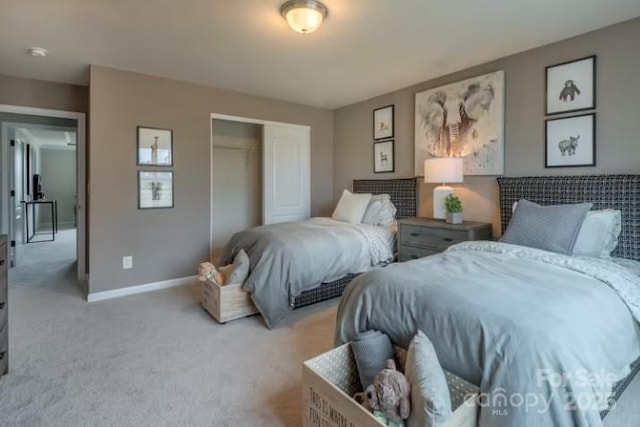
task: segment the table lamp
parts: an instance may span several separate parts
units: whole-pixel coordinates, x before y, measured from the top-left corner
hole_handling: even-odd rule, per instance
[[[454,157],[446,157],[444,158],[431,158],[424,161],[424,183],[438,183],[443,184],[436,187],[433,193],[433,206],[434,204],[433,218],[438,219],[446,219],[446,211],[445,200],[448,195],[453,194],[453,188],[445,185],[447,183],[463,183],[463,159]]]

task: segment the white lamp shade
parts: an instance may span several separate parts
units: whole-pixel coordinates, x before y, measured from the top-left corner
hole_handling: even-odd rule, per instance
[[[424,161],[424,183],[459,183],[463,182],[463,158],[448,157],[444,158],[431,158]]]

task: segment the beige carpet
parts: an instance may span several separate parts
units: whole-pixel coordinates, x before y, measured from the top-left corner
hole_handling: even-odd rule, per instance
[[[80,288],[73,279],[73,242],[61,238],[59,244],[48,248],[32,247],[42,258],[33,263],[12,270],[10,290],[10,374],[0,381],[0,426],[300,426],[302,417],[301,392],[301,362],[330,348],[332,344],[336,300],[296,311],[287,325],[271,331],[267,330],[258,316],[219,325],[199,307],[199,286],[188,286],[90,304],[83,301]],[[608,417],[605,424],[609,427],[637,426],[640,412],[637,402],[640,395],[640,381],[636,380],[624,396],[618,409]]]

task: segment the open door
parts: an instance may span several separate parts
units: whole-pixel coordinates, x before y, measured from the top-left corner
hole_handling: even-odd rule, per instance
[[[11,208],[10,213],[9,229],[10,243],[9,251],[10,267],[17,266],[19,259],[19,249],[24,243],[25,238],[24,233],[24,227],[23,202],[25,194],[25,186],[29,184],[25,182],[26,173],[25,168],[26,164],[24,144],[21,141],[11,140],[10,145],[9,159],[10,177],[9,183],[10,187],[10,204]]]
[[[292,126],[268,124],[264,126],[263,139],[263,225],[284,222],[304,220],[310,218],[310,128],[302,126]]]

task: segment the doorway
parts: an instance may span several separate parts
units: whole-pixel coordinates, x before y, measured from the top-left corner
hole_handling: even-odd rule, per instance
[[[0,105],[0,120],[1,134],[0,157],[2,168],[0,175],[0,233],[9,235],[11,268],[10,275],[16,276],[21,269],[27,269],[36,260],[57,260],[68,263],[74,280],[86,283],[86,244],[85,209],[86,192],[85,177],[85,115],[81,113],[13,106]]]
[[[230,238],[236,232],[260,225],[308,219],[310,215],[310,127],[302,125],[274,122],[231,116],[211,114],[211,189],[210,260],[217,261]]]

